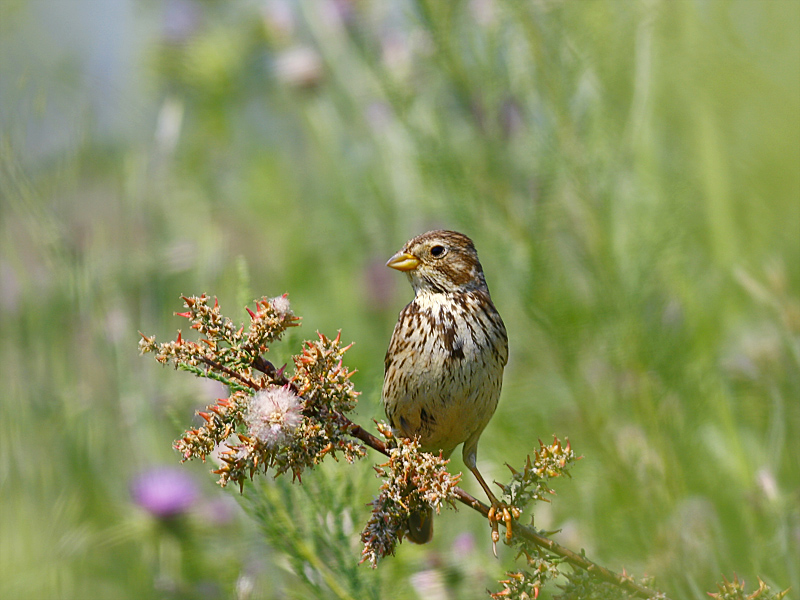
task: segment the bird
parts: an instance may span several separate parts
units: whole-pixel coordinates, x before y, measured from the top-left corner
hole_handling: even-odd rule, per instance
[[[382,401],[389,424],[396,436],[419,439],[421,450],[449,457],[459,444],[463,444],[463,461],[487,494],[493,507],[502,506],[491,491],[477,468],[477,450],[479,438],[495,412],[501,391],[504,368],[508,360],[508,338],[504,323],[492,300],[474,244],[465,234],[448,230],[434,230],[414,237],[385,264],[389,267],[405,273],[414,291],[414,298],[399,314],[385,357]],[[407,522],[407,538],[420,545],[429,542],[433,534],[433,511],[428,508],[411,513]]]

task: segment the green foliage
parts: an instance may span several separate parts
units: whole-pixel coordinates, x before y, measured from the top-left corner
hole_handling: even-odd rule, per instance
[[[408,237],[438,225],[463,230],[477,243],[495,302],[509,327],[511,356],[498,411],[481,440],[482,472],[522,463],[532,440],[557,431],[578,442],[586,459],[553,506],[537,507],[537,526],[563,528],[560,538],[616,570],[655,575],[672,598],[703,598],[724,573],[800,590],[797,493],[800,483],[800,256],[800,39],[800,8],[796,2],[709,1],[525,2],[402,0],[395,2],[174,2],[161,5],[96,3],[3,2],[0,11],[0,476],[0,597],[155,597],[235,596],[238,581],[255,581],[250,598],[269,598],[275,563],[248,519],[236,514],[224,526],[199,514],[220,497],[201,466],[202,498],[176,532],[131,503],[127,485],[136,472],[180,458],[168,447],[193,413],[220,396],[217,383],[197,384],[141,361],[130,344],[138,329],[168,337],[180,323],[171,315],[175,299],[186,290],[215,289],[224,304],[289,289],[309,330],[341,330],[357,343],[349,353],[365,419],[378,416],[382,358],[397,312],[411,292],[382,275],[382,264]],[[443,513],[432,548],[406,549],[377,569],[386,580],[381,597],[411,597],[421,574],[462,598],[482,597],[503,572],[516,568],[509,551],[493,562],[483,526],[468,551],[453,552],[462,515]],[[270,358],[277,366],[291,359],[277,347]]]
[[[574,569],[566,575],[568,581],[562,586],[562,593],[556,595],[555,600],[629,600],[638,597],[619,589],[619,587],[606,582],[600,582],[590,576],[584,570]],[[659,600],[664,595],[658,594],[654,596],[649,600]],[[645,580],[645,584],[650,585],[653,583]],[[632,581],[632,577],[626,576]]]
[[[279,589],[274,590],[275,597],[292,597],[301,598],[316,597],[361,600],[382,598],[380,573],[359,566],[358,557],[360,551],[357,534],[360,520],[366,513],[356,500],[363,492],[365,478],[353,478],[352,469],[327,469],[321,466],[303,480],[302,486],[293,485],[285,478],[270,480],[262,478],[247,486],[240,498],[241,504],[275,552],[281,553],[278,563],[287,565],[290,574]]]

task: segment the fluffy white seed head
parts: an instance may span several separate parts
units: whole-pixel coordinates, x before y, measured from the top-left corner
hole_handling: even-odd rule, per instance
[[[269,300],[271,307],[278,313],[282,315],[293,314],[291,310],[290,303],[286,294],[275,297]]]
[[[301,398],[288,388],[289,387],[273,387],[256,393],[251,399],[246,417],[249,433],[270,448],[274,448],[288,442],[303,419],[302,412],[303,404]]]

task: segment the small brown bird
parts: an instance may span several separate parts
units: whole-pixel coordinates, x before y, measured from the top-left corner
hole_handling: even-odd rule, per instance
[[[385,376],[382,395],[385,412],[394,431],[401,437],[419,437],[422,450],[449,457],[457,446],[463,443],[463,460],[486,492],[493,506],[500,505],[476,467],[477,447],[480,436],[495,411],[501,390],[503,372],[508,356],[508,344],[505,326],[492,301],[473,242],[466,236],[455,231],[435,230],[421,235],[411,240],[387,262],[387,266],[405,272],[415,292],[415,297],[400,313],[385,358]],[[432,510],[428,510],[409,517],[409,539],[416,543],[427,543],[433,535]]]

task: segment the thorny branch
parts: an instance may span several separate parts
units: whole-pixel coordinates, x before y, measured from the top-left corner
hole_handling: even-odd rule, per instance
[[[562,558],[568,563],[586,571],[601,580],[617,586],[641,598],[649,598],[658,597],[664,600],[670,599],[657,591],[639,584],[632,580],[629,576],[616,573],[559,544],[553,540],[539,533],[535,528],[521,524],[515,523],[513,527],[512,535],[521,537],[550,552]],[[373,449],[385,455],[389,455],[386,443],[355,423],[344,417],[349,423],[350,434],[360,440]],[[490,507],[461,488],[456,488],[455,493],[459,502],[477,511],[484,517],[488,518]]]

